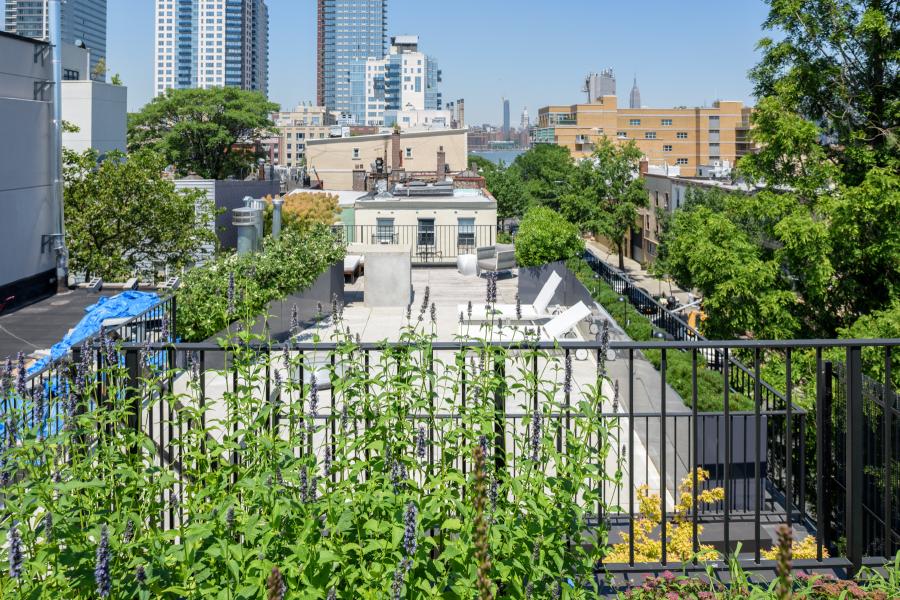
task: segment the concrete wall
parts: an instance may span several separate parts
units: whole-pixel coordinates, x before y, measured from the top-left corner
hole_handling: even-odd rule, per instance
[[[317,174],[326,190],[351,190],[353,183],[353,170],[358,169],[368,170],[377,157],[385,160],[386,165],[391,166],[391,133],[307,141],[306,152],[307,164],[314,181]],[[446,162],[451,172],[466,170],[468,159],[467,129],[400,133],[401,168],[409,172],[435,172],[437,168],[437,154],[441,146],[446,154]],[[409,148],[411,156],[406,156]]]
[[[32,296],[52,293],[55,286],[55,253],[49,250],[41,251],[42,235],[55,232],[55,211],[52,203],[51,148],[51,126],[52,112],[50,100],[52,90],[48,87],[44,90],[44,99],[35,98],[35,83],[51,79],[51,58],[49,53],[35,61],[35,51],[47,46],[31,41],[0,34],[0,141],[0,203],[0,301],[15,294],[17,303],[27,302]]]
[[[81,81],[62,81],[62,116],[64,120],[78,127],[80,131],[72,133],[63,132],[63,143],[66,148],[79,152],[92,148],[98,151],[102,156],[114,150],[126,151],[127,115],[127,88],[88,80]]]

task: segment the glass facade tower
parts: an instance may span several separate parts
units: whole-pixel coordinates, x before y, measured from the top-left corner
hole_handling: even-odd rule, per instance
[[[354,101],[351,86],[351,76],[356,64],[369,58],[380,60],[386,56],[388,48],[387,25],[387,0],[318,0],[317,93],[317,101],[320,106],[352,115]]]
[[[232,87],[268,93],[268,13],[265,0],[156,0],[156,44],[154,94],[158,95],[169,89]]]
[[[106,60],[107,30],[107,0],[67,0],[61,4],[62,31],[61,35],[63,44],[76,44],[81,41],[90,51],[92,70],[101,59]],[[5,0],[4,23],[5,31],[27,37],[45,40],[49,39],[47,0]],[[105,74],[95,78],[105,80]]]

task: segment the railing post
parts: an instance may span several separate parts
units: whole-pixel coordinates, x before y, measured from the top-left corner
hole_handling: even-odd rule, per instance
[[[493,366],[496,379],[498,383],[494,393],[495,427],[495,439],[494,443],[495,461],[495,466],[498,473],[504,469],[506,464],[505,455],[505,427],[506,415],[505,406],[506,398],[505,393],[506,389],[505,372],[505,353],[499,351],[493,356],[494,364]]]
[[[141,375],[140,358],[139,351],[135,348],[129,348],[125,350],[125,367],[127,375],[127,379],[125,387],[126,403],[128,410],[125,426],[129,429],[139,433],[141,426],[141,389],[139,380]],[[137,441],[131,450],[132,454],[138,454],[139,450],[139,445]]]
[[[884,350],[885,354],[885,378],[883,398],[883,473],[884,536],[883,556],[889,559],[892,555],[893,521],[892,495],[895,479],[891,476],[893,461],[892,420],[893,404],[892,355],[890,346],[886,346]]]
[[[864,488],[863,475],[863,455],[864,431],[862,395],[862,381],[861,350],[860,346],[848,346],[846,352],[846,432],[845,455],[846,459],[845,478],[845,530],[847,557],[853,566],[854,574],[862,568],[863,546],[862,492]]]
[[[177,295],[173,293],[170,300],[171,302],[171,317],[170,315],[171,340],[173,343],[178,341],[177,334]]]

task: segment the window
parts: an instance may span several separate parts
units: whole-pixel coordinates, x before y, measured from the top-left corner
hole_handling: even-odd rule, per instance
[[[376,231],[372,241],[373,243],[382,244],[391,244],[395,243],[396,239],[394,231],[394,218],[376,218]]]
[[[709,153],[711,157],[714,155],[719,155],[720,151],[720,145],[717,143],[710,143],[709,146]]]
[[[656,132],[651,131],[647,131],[646,133],[645,131],[645,139],[651,140],[656,139]]]
[[[359,159],[360,157],[360,149],[358,148],[353,148],[353,153],[352,151],[353,159]]]
[[[671,126],[672,124],[672,119],[668,119],[665,118],[661,119],[661,125],[664,126]]]
[[[408,158],[412,158],[412,148],[408,147],[405,150],[405,157]]]
[[[679,158],[677,159],[676,160],[676,165],[687,165],[688,163],[688,159],[686,158]]]
[[[617,138],[620,139],[627,139],[627,132],[623,131],[618,131],[617,134]]]
[[[687,132],[677,132],[676,137],[678,139],[688,139],[688,135]]]
[[[418,227],[417,244],[420,246],[435,246],[435,219],[419,219],[418,221]]]
[[[709,119],[709,127],[712,128],[716,128],[716,130],[719,126],[719,116],[712,115],[714,116],[709,116],[708,121]]]
[[[629,122],[629,126],[640,126],[641,122],[640,119],[630,119]]]
[[[663,147],[663,151],[666,152],[672,152],[673,150],[673,146],[669,144],[665,144]]]
[[[458,220],[458,245],[461,249],[464,247],[470,249],[475,247],[475,218],[464,218],[460,217]]]

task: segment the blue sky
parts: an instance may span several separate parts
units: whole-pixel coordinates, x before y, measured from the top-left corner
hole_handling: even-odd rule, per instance
[[[438,58],[443,74],[442,90],[445,100],[465,98],[468,124],[502,121],[502,95],[510,98],[514,124],[525,105],[534,119],[539,106],[579,102],[585,74],[611,66],[617,74],[619,97],[627,100],[633,75],[637,74],[644,106],[702,105],[718,98],[754,102],[747,71],[759,60],[754,46],[762,35],[761,25],[768,11],[764,0],[646,0],[623,2],[616,0],[571,0],[564,2],[538,0],[389,0],[389,34],[419,34],[422,50]],[[315,100],[316,0],[268,0],[270,19],[270,98],[287,108],[303,100]],[[109,0],[108,65],[112,73],[119,73],[129,88],[129,110],[136,110],[150,99],[152,91],[153,37],[153,0]]]

